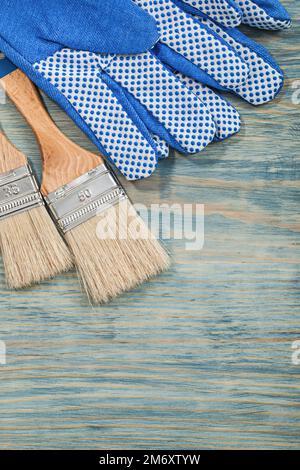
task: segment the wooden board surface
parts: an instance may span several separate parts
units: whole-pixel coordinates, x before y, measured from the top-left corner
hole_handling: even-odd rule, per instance
[[[300,191],[300,91],[300,26],[300,9],[298,1],[286,0],[282,3],[289,8],[295,20],[292,31],[279,33],[252,32],[252,36],[267,46],[286,71],[286,88],[273,103],[257,109],[233,99],[242,113],[244,124],[240,134],[228,141],[213,145],[203,155],[186,158],[177,154],[162,164],[158,172],[148,181],[125,185],[134,202],[196,203],[205,204],[205,246],[201,252],[187,251],[183,240],[170,240],[165,242],[173,257],[173,268],[161,277],[104,307],[92,308],[86,302],[74,272],[24,292],[9,292],[5,287],[2,265],[0,275],[0,340],[5,341],[7,349],[7,365],[0,365],[0,449],[50,449],[202,449],[231,448],[300,449],[299,366],[292,362],[292,343],[300,338],[300,293],[299,288],[300,248],[300,222],[299,213]],[[40,166],[38,149],[32,133],[11,104],[0,104],[1,123],[12,141],[29,156],[38,172]],[[88,149],[95,150],[86,138],[57,106],[46,99],[48,108],[61,129],[78,143]]]

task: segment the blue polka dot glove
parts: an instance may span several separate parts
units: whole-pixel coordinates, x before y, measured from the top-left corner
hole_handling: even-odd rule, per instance
[[[113,0],[57,0],[31,0],[29,4],[26,0],[1,0],[1,13],[0,17],[1,25],[0,33],[17,53],[21,54],[24,58],[32,63],[52,54],[63,45],[70,48],[87,50],[102,53],[115,53],[122,54],[143,52],[150,49],[158,40],[159,36],[155,22],[148,14],[135,6],[131,0],[118,0],[118,4]]]
[[[153,44],[158,40],[157,26],[152,16],[136,6],[129,0],[87,0],[33,0],[24,8],[25,0],[2,0],[0,22],[0,48],[8,58],[24,71],[35,83],[62,106],[74,120],[127,178],[132,180],[147,177],[155,170],[159,158],[167,155],[169,145],[183,153],[192,153],[200,151],[214,139],[216,128],[212,115],[204,104],[159,59],[152,51]],[[247,68],[236,54],[228,50],[224,43],[225,54],[229,61],[237,61],[241,68],[243,77],[247,76]],[[214,51],[213,61],[220,62],[218,52]],[[227,82],[227,73],[220,72],[222,80]],[[223,41],[217,40],[220,47]],[[243,79],[238,76],[237,83]],[[124,55],[115,55],[118,51]]]
[[[222,87],[232,89],[244,83],[249,73],[248,68],[237,52],[215,32],[186,11],[177,0],[134,0],[135,3],[154,17],[161,35],[160,40],[156,47],[157,56],[175,70],[191,75],[199,81],[215,87]]]
[[[189,79],[189,86],[195,91],[199,91],[199,83],[223,91],[229,91],[238,95],[253,105],[258,105],[273,100],[283,86],[283,74],[280,68],[265,48],[257,44],[235,28],[226,28],[201,15],[200,11],[195,9],[196,5],[203,4],[223,4],[224,2],[201,2],[189,0],[189,3],[194,4],[193,13],[198,12],[198,16],[192,15],[187,0],[183,2],[179,0],[133,0],[137,4],[150,13],[155,18],[161,34],[160,42],[155,46],[155,52],[160,59],[183,76],[195,80],[198,84]],[[232,25],[236,20],[236,9],[232,6],[235,2],[225,2],[233,7],[227,11],[228,18],[233,10]]]
[[[208,19],[200,19],[201,22],[212,29],[231,45],[240,55],[247,65],[249,69],[249,74],[246,81],[242,85],[228,91],[232,92],[253,105],[260,105],[268,102],[274,99],[278,94],[282,88],[284,83],[284,74],[279,66],[267,50],[267,49],[252,40],[236,28],[225,28],[220,26]]]
[[[261,29],[274,30],[286,29],[290,27],[291,23],[291,19],[288,13],[278,0],[193,0],[181,0],[181,3],[184,3],[191,7],[189,11],[193,14],[200,14],[204,17],[208,17],[219,24],[229,28],[236,27],[241,23]]]
[[[218,23],[226,27],[235,27],[239,26],[242,22],[242,11],[234,0],[180,0],[176,3],[183,5],[183,8],[189,7],[190,14],[200,15],[206,18],[209,18]]]

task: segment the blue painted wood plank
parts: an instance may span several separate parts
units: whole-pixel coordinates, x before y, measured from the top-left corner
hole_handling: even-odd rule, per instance
[[[0,448],[44,449],[143,449],[147,448],[202,449],[231,448],[300,449],[299,367],[292,362],[292,343],[300,338],[300,293],[299,289],[300,243],[299,201],[300,197],[300,104],[292,100],[295,80],[300,80],[299,40],[300,36],[300,8],[297,1],[284,0],[294,17],[294,28],[289,32],[276,33],[254,32],[250,33],[267,46],[282,65],[287,75],[286,87],[275,102],[257,109],[233,99],[243,115],[244,125],[241,134],[228,141],[213,145],[200,156],[185,157],[175,155],[163,164],[152,178],[134,185],[125,183],[129,193],[134,201],[149,205],[154,202],[189,204],[197,202],[205,205],[205,246],[201,252],[185,251],[185,240],[170,240],[165,242],[173,257],[173,265],[169,272],[104,307],[91,308],[82,293],[74,272],[21,292],[9,292],[5,286],[2,264],[0,268],[0,339],[7,344],[7,364],[0,367]],[[1,123],[14,143],[28,155],[40,175],[39,151],[32,133],[11,104],[0,104]],[[78,143],[94,151],[93,146],[57,106],[46,99],[49,110],[61,129]]]

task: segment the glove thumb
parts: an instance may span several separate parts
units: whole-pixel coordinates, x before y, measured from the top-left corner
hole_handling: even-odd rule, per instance
[[[137,6],[130,0],[84,0],[63,0],[53,2],[48,0],[44,13],[43,38],[50,41],[72,49],[84,50],[106,54],[132,54],[144,52],[151,49],[159,39],[159,35],[155,19],[146,12]],[[49,10],[49,3],[55,3],[55,15],[50,7]]]

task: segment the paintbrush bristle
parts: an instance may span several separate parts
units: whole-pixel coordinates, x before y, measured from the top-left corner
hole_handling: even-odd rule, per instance
[[[73,253],[75,262],[84,287],[92,304],[105,303],[124,292],[130,290],[154,276],[167,269],[170,263],[169,256],[159,242],[150,232],[146,225],[133,208],[128,199],[102,213],[99,217],[95,217],[66,233],[66,239]],[[123,238],[120,234],[126,234]],[[130,222],[128,217],[130,213]]]
[[[0,221],[0,241],[7,283],[9,287],[15,289],[28,287],[44,280],[55,276],[72,268],[73,264],[70,252],[55,227],[52,220],[44,206],[40,206],[6,218]]]

